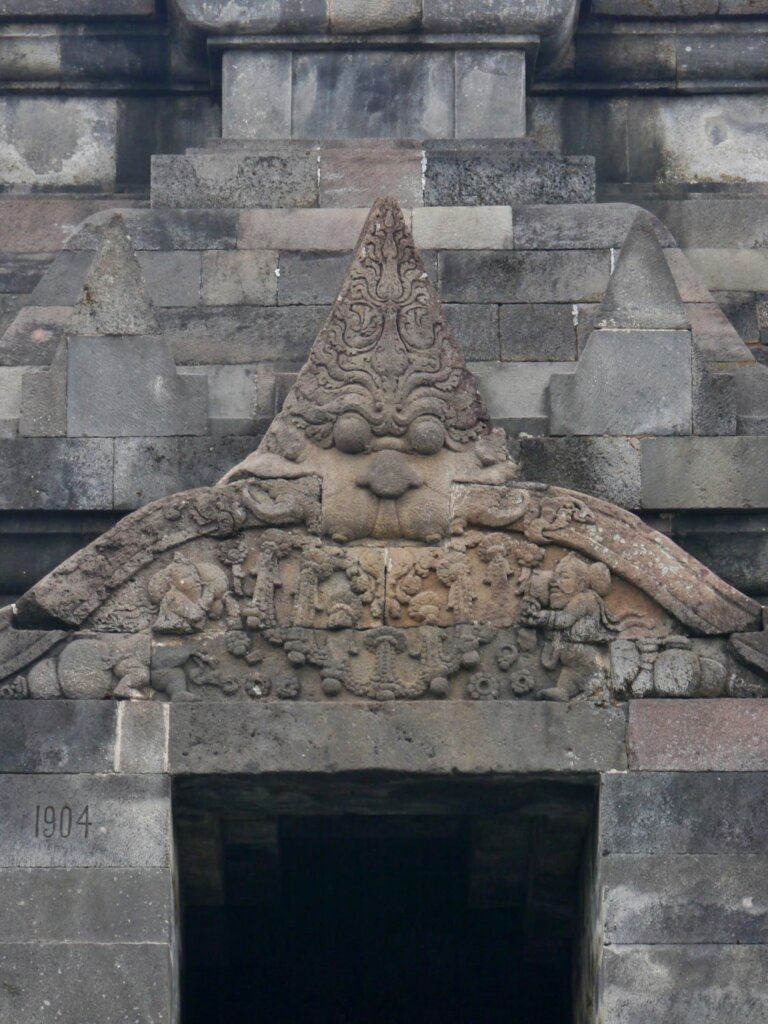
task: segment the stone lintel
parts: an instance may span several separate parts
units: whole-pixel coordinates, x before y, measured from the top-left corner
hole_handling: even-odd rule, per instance
[[[283,773],[288,772],[326,773],[384,771],[436,775],[503,775],[530,772],[582,774],[626,769],[624,709],[526,702],[502,706],[494,701],[450,705],[439,703],[356,704],[332,705],[303,702],[279,705],[179,704],[171,705],[169,767],[171,774]]]

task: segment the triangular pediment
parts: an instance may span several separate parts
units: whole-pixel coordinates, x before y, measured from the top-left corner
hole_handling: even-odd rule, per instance
[[[5,697],[120,697],[165,700],[262,700],[521,699],[614,701],[643,696],[756,696],[768,691],[761,668],[761,608],[633,515],[602,500],[553,486],[518,482],[502,431],[493,428],[398,204],[380,199],[366,222],[346,280],[294,386],[259,448],[216,486],[170,496],[135,512],[24,594],[1,636],[7,672],[0,668]],[[728,641],[748,632],[749,642]]]

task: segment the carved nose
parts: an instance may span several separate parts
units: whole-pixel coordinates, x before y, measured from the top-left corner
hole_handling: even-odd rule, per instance
[[[398,499],[410,489],[422,485],[422,480],[409,463],[407,456],[397,451],[387,450],[373,454],[366,471],[357,481],[360,486],[368,487],[377,497],[384,499]]]

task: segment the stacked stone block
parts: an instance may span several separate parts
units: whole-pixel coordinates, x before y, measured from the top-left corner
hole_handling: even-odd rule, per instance
[[[600,980],[602,990],[601,1019],[608,1024],[643,1022],[738,1022],[758,1019],[766,1014],[764,979],[768,954],[766,923],[768,900],[764,882],[768,823],[765,819],[766,746],[762,738],[762,707],[757,703],[643,701],[631,703],[628,735],[629,773],[605,775],[602,781],[599,847],[599,887],[602,897],[602,931],[604,943]]]
[[[165,771],[167,722],[163,709],[85,701],[60,706],[42,701],[39,709],[11,708],[3,715],[0,791],[4,825],[0,851],[3,892],[10,896],[1,902],[0,1015],[4,1020],[38,1024],[54,1019],[167,1024],[178,1019],[177,972],[170,787]]]

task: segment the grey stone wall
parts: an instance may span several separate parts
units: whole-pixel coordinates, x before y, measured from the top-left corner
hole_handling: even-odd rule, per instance
[[[54,1013],[62,1020],[168,1023],[178,1019],[176,914],[174,892],[170,784],[165,772],[166,718],[160,706],[137,709],[95,702],[57,714],[53,708],[28,713],[23,709],[3,716],[0,795],[4,825],[0,849],[0,869],[3,891],[14,896],[0,901],[0,972],[0,1016],[3,1020],[42,1024]]]
[[[458,705],[312,705],[229,707],[70,701],[11,703],[0,725],[0,799],[5,809],[0,872],[25,900],[2,901],[3,1012],[15,1021],[45,1021],[45,998],[84,1021],[97,1020],[93,995],[81,980],[96,973],[102,1019],[174,1021],[176,955],[173,931],[169,776],[216,776],[392,772],[417,776],[507,777],[521,773],[543,773],[550,778],[601,778],[595,860],[585,859],[587,906],[580,948],[582,1021],[717,1022],[751,1020],[764,1014],[767,898],[765,890],[767,756],[762,701],[632,701],[628,712],[582,705],[518,704],[502,708],[478,702]],[[89,826],[76,823],[87,805]],[[66,807],[77,813],[70,832]]]
[[[689,703],[633,702],[629,719],[629,772],[605,776],[602,781],[599,849],[599,887],[602,900],[601,1020],[608,1022],[715,1022],[751,1020],[765,1015],[766,922],[765,863],[767,825],[763,811],[766,776],[766,748],[757,738],[763,711],[749,701],[741,707],[698,701]]]

